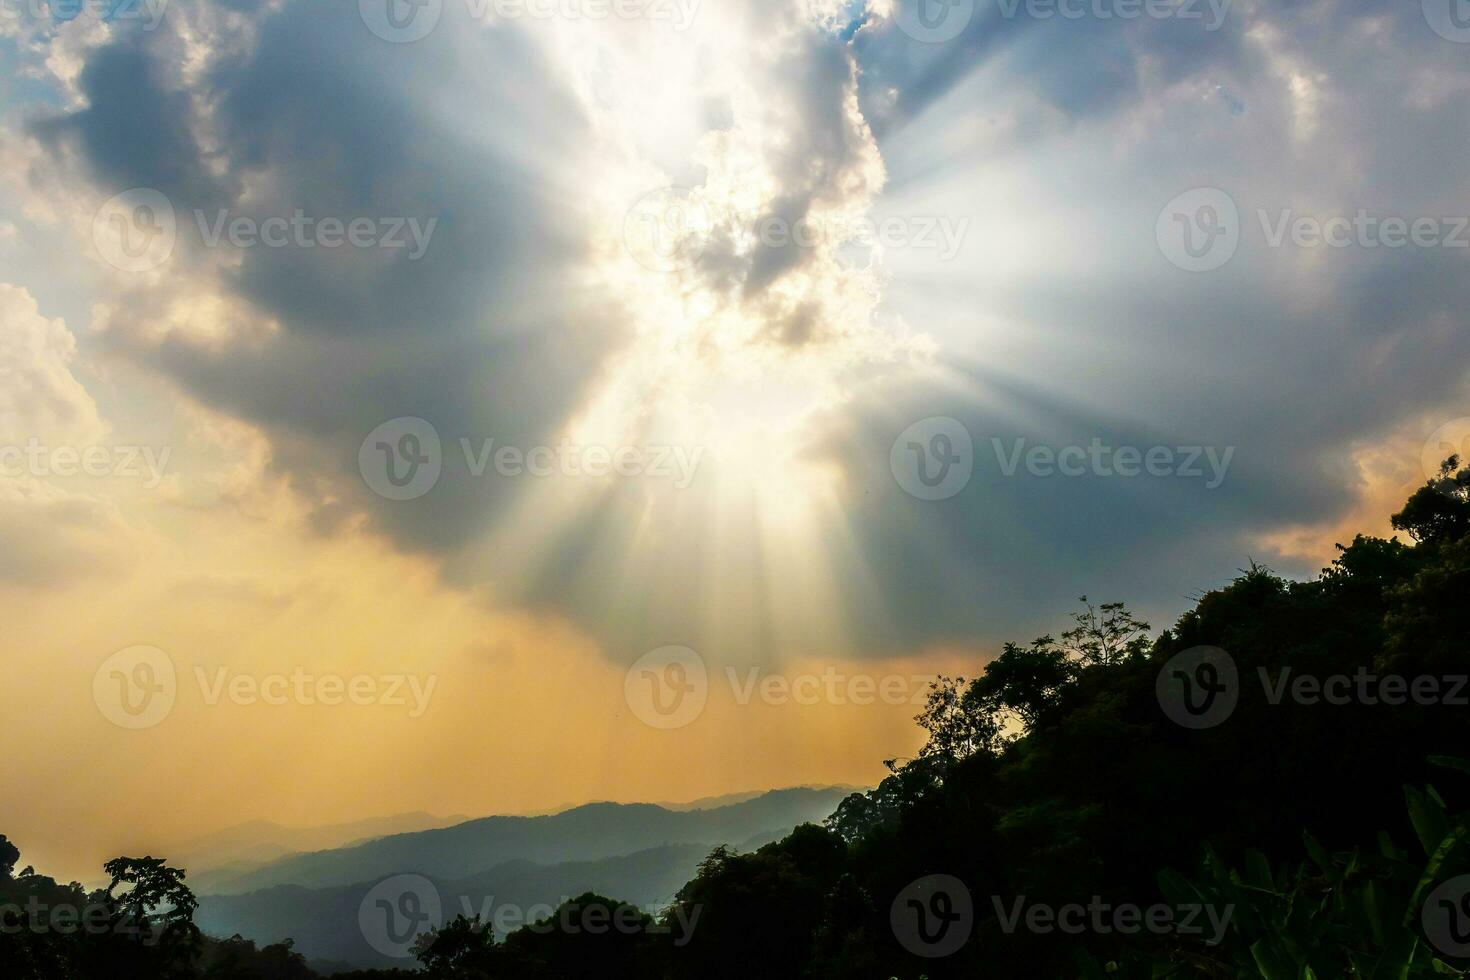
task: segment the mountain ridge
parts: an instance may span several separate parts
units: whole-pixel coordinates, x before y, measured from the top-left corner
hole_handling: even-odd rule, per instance
[[[196,878],[199,892],[219,896],[258,891],[279,884],[325,887],[349,885],[406,871],[449,880],[498,866],[515,857],[551,864],[608,858],[666,845],[694,843],[730,843],[749,839],[767,831],[825,818],[848,793],[847,789],[794,787],[769,791],[753,799],[720,807],[677,812],[652,803],[593,802],[546,816],[491,815],[448,826],[389,835],[342,847],[285,856],[235,875],[199,874]]]
[[[442,916],[509,913],[526,919],[586,890],[615,894],[647,909],[666,905],[714,847],[724,845],[747,851],[781,838],[800,824],[824,820],[848,794],[846,787],[796,787],[765,792],[754,798],[718,807],[680,811],[649,803],[593,802],[546,816],[488,816],[445,827],[393,835],[338,849],[291,856],[236,878],[228,891],[198,892],[197,924],[208,933],[219,936],[239,935],[265,945],[289,938],[308,960],[335,968],[405,965],[373,948],[363,934],[359,919],[363,902],[378,882],[401,873],[427,878],[442,902]]]

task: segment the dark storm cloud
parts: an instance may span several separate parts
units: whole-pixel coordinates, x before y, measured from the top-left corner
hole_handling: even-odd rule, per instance
[[[961,337],[942,337],[937,369],[882,371],[816,425],[809,453],[843,473],[842,524],[824,538],[856,652],[886,653],[940,643],[991,644],[1055,628],[1076,595],[1129,600],[1163,624],[1193,591],[1217,586],[1254,557],[1301,575],[1315,569],[1261,551],[1265,532],[1332,520],[1356,500],[1353,448],[1455,398],[1470,359],[1465,249],[1350,249],[1312,253],[1265,245],[1256,212],[1291,207],[1325,216],[1365,207],[1402,216],[1463,214],[1470,170],[1466,51],[1429,31],[1416,4],[1306,2],[1235,7],[1214,33],[1195,22],[1007,19],[983,2],[965,34],[945,44],[922,45],[877,19],[851,36],[863,101],[898,196],[964,177],[1023,143],[1051,194],[1031,222],[1044,232],[1084,239],[1087,265],[1068,255],[983,287],[947,279],[960,304],[1006,320],[1017,340],[1001,363]],[[524,446],[549,440],[617,338],[617,315],[566,284],[586,229],[553,162],[570,158],[584,123],[532,49],[507,28],[467,35],[442,29],[416,45],[386,45],[361,28],[352,9],[300,2],[263,16],[258,43],[208,76],[210,150],[189,122],[199,110],[168,89],[147,39],[122,40],[94,54],[80,81],[92,107],[42,127],[47,139],[75,141],[110,187],[159,186],[186,207],[439,217],[433,245],[417,263],[293,250],[249,250],[228,283],[282,326],[277,335],[223,346],[119,340],[203,400],[268,429],[279,465],[325,502],[354,480],[359,441],[378,421],[406,414],[430,419],[445,439],[445,475],[433,492],[405,507],[358,495],[402,546],[445,556],[455,582],[496,581],[510,598],[572,618],[621,658],[673,641],[734,661],[771,651],[781,626],[758,604],[736,622],[714,622],[699,597],[780,593],[788,573],[752,534],[731,542],[645,530],[648,501],[638,484],[613,486],[566,525],[538,532],[546,560],[536,569],[509,569],[468,543],[506,506],[509,483],[468,479],[458,436]],[[839,110],[848,71],[835,38],[803,48],[788,77],[801,139],[781,161],[779,215],[797,222],[855,157],[855,135]],[[1088,446],[1094,439],[1111,447],[1234,450],[1218,487],[1201,457],[1202,477],[1005,474],[1000,455],[1022,447]],[[1225,268],[1198,276],[1170,266],[1154,241],[1154,218],[1171,196],[1196,185],[1224,187],[1241,207],[1242,246]],[[975,440],[975,475],[953,498],[923,502],[903,492],[889,466],[892,443],[908,425],[934,415],[960,420]],[[714,241],[701,259],[708,280],[753,292],[807,256],[772,248],[753,261]],[[680,527],[759,526],[760,514],[709,494],[680,504],[702,515]],[[989,146],[932,138],[1006,111],[1020,118]],[[939,289],[894,275],[886,313]],[[494,82],[494,98],[460,74],[477,62]],[[795,314],[784,338],[795,347],[811,329]],[[354,508],[338,502],[318,511],[322,527]]]
[[[903,378],[853,400],[855,411],[833,418],[827,450],[856,484],[849,524],[859,558],[843,595],[861,598],[848,611],[876,651],[925,644],[1021,639],[1056,626],[1076,595],[1128,600],[1162,627],[1185,606],[1185,595],[1220,586],[1255,559],[1295,577],[1315,574],[1316,563],[1273,552],[1262,540],[1273,529],[1327,524],[1352,509],[1362,488],[1353,450],[1390,434],[1403,422],[1462,399],[1444,418],[1467,414],[1463,388],[1470,359],[1469,293],[1464,254],[1442,249],[1415,254],[1350,251],[1334,256],[1334,274],[1320,297],[1306,303],[1289,279],[1272,287],[1266,266],[1283,259],[1259,248],[1210,278],[1170,276],[1056,290],[1015,298],[1017,330],[1052,328],[1029,367],[950,364],[949,375]],[[933,415],[961,420],[974,439],[975,476],[955,498],[933,502],[913,499],[895,482],[888,452],[906,426]],[[1005,471],[1017,446],[1086,447],[1095,439],[1110,447],[1202,447],[1230,465],[1213,488],[1211,459],[1203,455],[1199,477],[1106,474]],[[1108,399],[1121,407],[1114,418],[1083,400]],[[1057,383],[1077,393],[1076,400],[1056,396]],[[866,595],[859,586],[866,575],[877,585]]]
[[[944,278],[954,306],[1008,322],[1006,361],[948,335],[938,371],[890,376],[826,420],[824,451],[853,481],[848,526],[855,550],[843,589],[857,638],[874,650],[1019,638],[1054,627],[1074,595],[1125,599],[1165,619],[1183,606],[1185,593],[1219,585],[1254,557],[1295,575],[1316,571],[1298,558],[1274,555],[1260,542],[1274,528],[1329,523],[1352,507],[1361,488],[1353,450],[1462,397],[1470,358],[1470,285],[1464,248],[1271,248],[1258,212],[1329,217],[1363,208],[1405,217],[1465,215],[1467,108],[1465,50],[1428,30],[1417,4],[1319,2],[1235,7],[1217,32],[1179,21],[1003,18],[995,3],[980,3],[966,33],[942,45],[916,43],[889,21],[872,21],[854,36],[865,104],[890,168],[889,190],[914,206],[926,186],[963,187],[956,174],[1025,145],[1048,195],[1029,223],[1047,236],[1084,245],[1030,271],[965,289]],[[1235,448],[1227,476],[1212,490],[1200,479],[1002,474],[995,447],[1087,445],[1095,438],[1110,446]],[[1168,199],[1193,186],[1224,187],[1240,207],[1242,245],[1226,268],[1196,276],[1168,265],[1154,241],[1154,218]],[[962,493],[943,501],[914,500],[895,483],[888,452],[904,427],[932,415],[961,420],[975,439],[975,474]],[[963,143],[967,123],[1007,112],[1022,116],[988,143]],[[942,293],[896,275],[887,305],[912,310],[915,295]],[[1167,101],[1175,84],[1223,95],[1217,105]],[[1109,136],[1105,124],[1141,113],[1154,124]]]
[[[884,415],[851,420],[834,452],[862,482],[850,524],[884,607],[856,604],[850,614],[880,646],[986,638],[1055,622],[1075,594],[1128,599],[1164,622],[1181,608],[1184,594],[1219,586],[1252,560],[1264,560],[1285,574],[1310,575],[1317,569],[1299,559],[1274,555],[1260,541],[1271,528],[1322,523],[1351,508],[1359,488],[1352,447],[1453,397],[1470,361],[1470,337],[1462,313],[1470,295],[1462,277],[1448,297],[1449,280],[1422,269],[1397,281],[1394,293],[1409,296],[1388,316],[1375,301],[1353,302],[1380,275],[1367,271],[1340,302],[1306,315],[1293,315],[1267,297],[1225,297],[1207,314],[1182,290],[1162,300],[1158,323],[1194,323],[1200,333],[1171,345],[1194,350],[1170,370],[1157,359],[1123,358],[1098,366],[1110,379],[1078,382],[1078,391],[1133,390],[1131,402],[1151,423],[1106,418],[1086,405],[1065,402],[973,365],[966,377],[1004,412],[918,381],[861,402],[886,406]],[[906,425],[934,414],[961,419],[974,438],[975,476],[956,498],[934,502],[911,499],[897,486],[887,467],[888,449]],[[1110,447],[1204,447],[1200,477],[1100,474],[1005,472],[1020,440],[1028,447],[1089,446],[1095,438]],[[1127,304],[1085,292],[1068,302],[1074,322],[1116,338],[1132,334],[1140,348],[1172,343],[1165,329],[1145,338]],[[1057,376],[1078,378],[1094,373],[1057,357]],[[1217,487],[1209,485],[1226,453],[1233,453]],[[1409,284],[1435,278],[1439,292]],[[1454,317],[1455,329],[1442,330],[1444,316]]]
[[[78,82],[88,107],[65,116],[38,122],[32,129],[47,143],[73,138],[100,181],[119,190],[143,185],[159,190],[171,199],[207,208],[228,199],[229,190],[205,170],[204,161],[189,124],[192,113],[187,94],[164,87],[164,68],[142,42],[146,35],[135,31],[91,54]]]
[[[895,20],[871,20],[851,41],[861,66],[863,105],[880,139],[920,114],[971,74],[998,64],[1008,76],[1025,79],[1029,91],[1045,103],[1073,117],[1104,116],[1136,102],[1142,96],[1146,70],[1150,81],[1166,84],[1236,62],[1242,56],[1241,33],[1245,19],[1227,14],[1216,30],[1205,29],[1216,18],[1205,3],[1193,5],[1201,19],[1107,19],[1094,16],[1037,18],[1028,14],[1027,0],[1001,4],[1000,0],[975,0],[973,16],[957,38],[930,44],[905,35]],[[920,0],[896,0],[905,4]]]
[[[358,445],[378,423],[399,416],[421,416],[436,425],[451,449],[459,435],[531,444],[545,440],[577,402],[592,369],[620,337],[617,310],[567,287],[568,270],[583,257],[586,223],[576,210],[569,161],[586,128],[577,107],[529,41],[515,30],[454,21],[456,5],[448,4],[439,30],[413,44],[388,44],[366,30],[353,4],[288,3],[275,12],[261,11],[253,44],[217,60],[190,99],[159,81],[177,50],[168,38],[132,33],[93,53],[79,83],[90,107],[36,127],[43,138],[76,146],[110,190],[146,185],[166,192],[177,211],[181,243],[200,248],[199,221],[290,216],[411,220],[432,231],[420,258],[406,250],[247,247],[238,267],[218,272],[227,288],[281,328],[267,340],[247,331],[221,346],[118,330],[111,341],[165,373],[202,401],[264,427],[273,436],[275,462],[320,506],[320,527],[365,504],[404,547],[452,553],[506,500],[488,497],[465,474],[462,454],[447,452],[444,481],[420,506],[395,506],[365,493],[357,473]],[[151,294],[136,291],[117,300],[117,320],[156,317]]]

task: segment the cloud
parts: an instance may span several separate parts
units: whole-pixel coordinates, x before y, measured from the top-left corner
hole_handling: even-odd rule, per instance
[[[94,401],[71,371],[77,356],[77,342],[62,320],[43,317],[33,296],[22,287],[0,282],[0,443],[22,445],[31,438],[86,446],[101,435],[103,429]]]
[[[883,643],[1016,634],[1048,624],[1071,593],[1106,593],[1170,617],[1190,590],[1216,586],[1254,556],[1292,574],[1311,574],[1332,554],[1276,550],[1298,530],[1353,512],[1365,490],[1362,447],[1388,441],[1409,420],[1462,416],[1470,354],[1464,248],[1275,247],[1262,222],[1356,215],[1444,218],[1448,230],[1464,212],[1460,111],[1446,94],[1465,80],[1459,49],[1428,31],[1417,8],[1385,4],[1315,4],[1236,6],[1221,32],[1193,38],[1148,23],[1031,22],[979,27],[945,46],[920,45],[878,20],[855,36],[866,96],[873,110],[894,210],[974,215],[975,232],[950,267],[898,254],[884,305],[927,327],[940,347],[935,370],[891,378],[830,417],[830,446],[853,488],[850,522],[862,575],[843,588],[859,633]],[[1201,445],[1236,449],[1227,479],[1213,491],[1186,480],[1000,476],[990,442],[1085,446],[1094,436],[1112,445]],[[888,450],[904,427],[931,415],[958,418],[975,437],[977,472],[963,494],[928,504],[898,492],[885,468]],[[1206,275],[1170,266],[1154,239],[1155,220],[1168,200],[1191,187],[1222,187],[1240,208],[1240,247],[1228,264]],[[1098,66],[1111,50],[1121,74]]]
[[[258,576],[206,573],[180,580],[173,589],[175,595],[187,601],[237,603],[249,606],[283,608],[295,602],[303,592],[316,592],[320,589],[313,583],[306,586],[298,582],[289,589]]]
[[[135,563],[140,539],[125,523],[115,504],[103,498],[72,492],[51,484],[26,477],[0,476],[0,584],[25,588],[51,587],[99,578],[114,578]]]
[[[539,600],[536,576],[485,557],[483,538],[546,486],[490,487],[470,473],[457,439],[525,446],[555,442],[568,426],[608,411],[624,421],[652,414],[644,378],[614,370],[645,356],[654,365],[680,324],[641,302],[650,292],[677,297],[669,280],[602,283],[607,261],[597,228],[621,229],[626,197],[606,209],[572,160],[597,149],[634,193],[674,178],[660,173],[658,136],[629,149],[607,146],[608,133],[653,114],[639,100],[660,90],[625,93],[609,105],[589,97],[574,69],[515,25],[447,24],[415,45],[385,46],[348,12],[311,3],[258,11],[246,44],[226,48],[201,25],[187,21],[195,68],[185,77],[176,69],[181,33],[125,34],[94,55],[78,81],[86,108],[38,120],[31,129],[54,152],[82,159],[104,193],[135,185],[162,190],[177,217],[178,244],[158,280],[123,280],[96,310],[100,342],[160,372],[202,403],[260,427],[272,440],[272,465],[316,505],[315,526],[337,530],[363,509],[403,547],[444,557],[450,577],[465,585],[491,579],[502,593]],[[703,24],[702,44],[718,43],[730,28],[777,43],[743,48],[740,66],[700,95],[701,117],[718,128],[699,132],[692,150],[701,172],[689,177],[733,232],[753,213],[798,222],[835,222],[866,210],[884,175],[856,102],[852,62],[840,42],[809,28],[795,5],[771,4],[765,13],[734,11],[731,24]],[[653,382],[683,391],[764,360],[779,370],[787,348],[824,367],[819,385],[884,351],[870,320],[877,273],[839,264],[835,239],[811,248],[756,248],[727,238],[713,243],[710,262],[675,275],[710,304],[679,340],[682,357]],[[436,219],[434,239],[419,261],[362,251],[207,248],[198,217],[212,223],[219,209],[260,222],[286,213]],[[445,439],[445,473],[431,494],[404,507],[371,496],[356,473],[358,445],[379,422],[399,415],[428,418]],[[683,44],[644,33],[613,45],[605,54],[625,67]],[[617,240],[615,263],[632,264]]]
[[[0,283],[0,581],[10,585],[47,585],[116,572],[129,564],[139,539],[124,521],[116,505],[105,498],[68,489],[48,478],[60,453],[70,453],[70,469],[78,469],[86,451],[97,451],[107,430],[94,401],[73,373],[78,354],[76,341],[62,320],[42,317],[35,299],[25,288]]]
[[[81,160],[99,199],[134,185],[163,190],[179,217],[175,255],[157,278],[114,279],[97,312],[98,342],[270,438],[272,475],[288,478],[325,534],[356,528],[363,513],[400,548],[437,557],[451,582],[572,620],[621,658],[665,642],[688,642],[732,660],[838,648],[856,654],[990,643],[1048,629],[1074,593],[1132,599],[1158,618],[1258,555],[1310,573],[1309,558],[1270,550],[1293,528],[1351,510],[1363,490],[1354,449],[1463,397],[1469,347],[1463,250],[1273,247],[1267,226],[1281,215],[1451,216],[1464,205],[1463,51],[1434,35],[1411,4],[1234,4],[1216,31],[1190,19],[1038,18],[984,3],[958,38],[922,45],[899,28],[896,12],[829,5],[812,21],[799,3],[704,6],[686,36],[645,24],[481,24],[450,3],[437,30],[414,44],[388,44],[367,31],[349,5],[203,6],[150,35],[117,31],[74,73],[76,104],[37,121],[31,130],[59,161]],[[476,477],[459,439],[479,445],[662,444],[705,451],[694,487]],[[436,221],[422,259],[378,249],[208,247],[205,230],[221,211],[257,223],[288,214]],[[992,439],[1002,447],[1091,445],[1234,451],[1218,487],[1189,479],[1005,475]],[[431,492],[411,502],[374,497],[356,472],[363,436],[398,415],[429,419],[443,440],[443,474]],[[1164,204],[1192,187],[1222,188],[1240,209],[1240,249],[1222,269],[1197,275],[1171,265],[1154,235]],[[932,415],[961,421],[977,447],[975,476],[953,499],[925,502],[903,492],[889,466],[898,433]],[[840,234],[808,246],[751,242],[752,219],[825,228],[885,216],[969,222],[952,260],[911,248],[877,249],[858,262]],[[667,188],[701,220],[690,260],[651,270],[630,254],[625,219],[643,196]]]
[[[558,176],[584,125],[573,102],[536,47],[515,28],[447,23],[420,43],[395,47],[370,34],[351,7],[297,3],[255,11],[246,46],[229,44],[227,17],[167,21],[159,32],[122,34],[92,56],[79,82],[87,107],[36,121],[31,130],[57,153],[74,153],[86,162],[104,193],[145,186],[164,193],[176,217],[178,242],[158,282],[124,281],[100,308],[108,348],[159,371],[205,405],[257,425],[274,441],[273,462],[318,509],[320,527],[334,527],[344,499],[374,512],[378,522],[410,550],[448,551],[498,506],[453,479],[422,508],[389,508],[366,492],[357,473],[357,446],[380,421],[397,416],[425,416],[449,434],[489,432],[526,442],[544,441],[571,410],[600,357],[620,340],[619,310],[578,283],[586,246],[576,198]],[[433,227],[421,258],[404,249],[210,246],[221,215],[256,223],[301,214],[313,221],[369,219],[378,227]],[[197,69],[182,77],[176,61],[187,40]],[[469,86],[463,73],[468,65],[493,66]]]

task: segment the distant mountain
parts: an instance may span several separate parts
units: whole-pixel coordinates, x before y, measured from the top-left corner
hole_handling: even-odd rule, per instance
[[[518,859],[462,879],[430,878],[440,898],[443,919],[480,914],[493,925],[511,910],[522,916],[535,909],[541,915],[567,898],[590,890],[614,895],[641,907],[662,907],[695,872],[712,844],[682,844],[589,862],[570,862],[547,866]],[[409,966],[411,961],[389,957],[374,949],[364,936],[359,915],[365,898],[375,882],[316,889],[285,885],[243,895],[205,897],[194,920],[208,934],[218,936],[242,935],[263,944],[292,937],[295,948],[324,973],[353,968]]]
[[[202,888],[196,922],[209,935],[227,937],[236,934],[263,944],[293,938],[297,950],[322,967],[408,965],[371,948],[358,919],[366,896],[380,880],[401,873],[422,875],[434,884],[446,919],[461,913],[486,915],[493,924],[503,908],[526,914],[539,905],[546,911],[563,900],[591,889],[649,909],[667,903],[713,847],[724,843],[746,851],[785,836],[798,824],[823,821],[849,792],[843,788],[774,790],[727,806],[678,811],[651,804],[594,803],[544,817],[486,817],[448,827],[391,836],[340,849],[290,856],[259,867],[250,867],[226,883],[228,890],[209,895]]]
[[[703,797],[685,801],[602,800],[592,801],[570,801],[557,805],[526,810],[504,815],[521,816],[543,816],[554,815],[584,805],[589,802],[636,803],[650,802],[667,810],[680,811],[717,808],[751,800],[770,793],[770,789],[753,790]],[[827,790],[842,790],[845,794],[864,792],[873,787],[853,786],[838,784],[822,784],[788,788]],[[463,816],[461,820],[471,819]]]
[[[313,827],[292,827],[264,820],[250,821],[186,841],[166,849],[172,862],[189,870],[192,884],[207,870],[232,866],[237,874],[243,868],[260,865],[287,855],[345,846],[388,835],[426,830],[460,823],[469,818],[463,815],[444,817],[422,812],[414,812]]]
[[[669,845],[735,843],[774,831],[784,833],[802,822],[821,822],[847,793],[844,789],[795,788],[769,792],[753,799],[727,806],[679,812],[651,804],[592,803],[549,816],[525,817],[498,816],[471,820],[448,827],[389,836],[348,847],[287,856],[230,876],[199,876],[210,888],[197,887],[199,893],[236,894],[284,885],[317,888],[355,884],[406,871],[451,881],[517,859],[552,865],[570,861],[593,861]]]
[[[685,802],[674,802],[658,801],[654,804],[669,810],[684,811],[713,809],[751,800],[767,794],[769,790],[755,790],[744,792],[705,797]],[[836,785],[813,787],[802,787],[812,789],[838,791],[844,796],[856,792],[864,791],[867,787]]]

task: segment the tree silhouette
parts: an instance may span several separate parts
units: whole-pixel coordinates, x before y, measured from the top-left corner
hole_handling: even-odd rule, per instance
[[[0,835],[0,879],[8,879],[12,877],[15,866],[19,860],[20,853],[17,847],[8,840],[4,835]]]
[[[1427,543],[1455,541],[1470,533],[1470,507],[1466,506],[1470,498],[1470,467],[1459,469],[1459,456],[1452,455],[1442,463],[1438,476],[1430,480],[1412,495],[1402,510],[1391,517],[1392,525],[1396,530],[1406,531],[1416,542]]]

